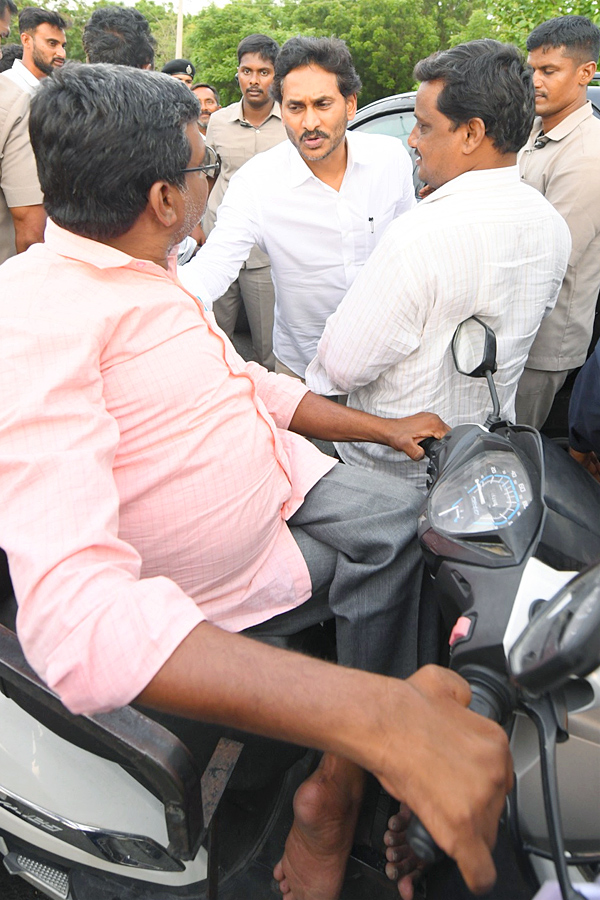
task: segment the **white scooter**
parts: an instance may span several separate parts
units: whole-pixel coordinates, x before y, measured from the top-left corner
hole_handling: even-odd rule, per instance
[[[162,717],[169,730],[131,707],[95,717],[72,716],[27,666],[14,631],[14,604],[8,569],[0,560],[0,715],[0,854],[9,872],[30,882],[51,900],[252,900],[265,894],[253,887],[256,869],[269,870],[286,835],[280,817],[311,762],[300,748],[191,723],[183,737],[194,756],[172,732],[179,724]],[[453,634],[452,665],[470,678],[479,708],[493,708],[510,723],[518,784],[511,808],[529,857],[562,859],[556,812],[549,817],[555,828],[547,830],[542,797],[554,804],[550,775],[543,791],[536,779],[541,760],[552,758],[539,750],[525,713],[535,704],[530,688],[517,689],[509,677],[503,640],[508,632],[519,633],[525,621],[512,610],[529,609],[531,600],[554,593],[568,576],[600,556],[600,489],[559,449],[542,446],[539,435],[531,430],[495,423],[489,430],[460,425],[430,450],[434,485],[420,520],[421,538],[447,620],[462,619]],[[569,711],[569,741],[559,746],[559,783],[566,845],[589,879],[596,873],[600,843],[597,779],[600,768],[600,690],[596,674],[583,679],[581,669],[573,668],[578,674],[566,681],[562,706],[553,691],[552,710]],[[357,896],[366,899],[398,896],[395,887],[362,870]],[[294,638],[296,649],[315,649],[316,630]],[[586,633],[580,641],[588,650],[594,637]],[[541,613],[529,627],[540,633]],[[596,596],[585,581],[582,596]],[[561,759],[569,751],[566,773]]]
[[[485,426],[459,425],[440,441],[425,441],[432,486],[420,517],[419,534],[441,611],[450,633],[450,666],[470,682],[473,694],[471,708],[501,723],[510,733],[515,772],[515,788],[510,801],[510,820],[517,850],[533,867],[539,884],[557,877],[563,900],[584,896],[571,886],[567,866],[578,866],[577,879],[592,882],[600,872],[600,671],[594,671],[600,664],[600,567],[593,568],[572,582],[573,576],[600,560],[600,486],[557,445],[543,439],[535,429],[502,422],[494,382],[496,342],[492,330],[476,318],[458,327],[453,343],[454,360],[461,374],[488,379],[494,408]],[[410,842],[419,855],[433,861],[438,855],[426,831],[416,821],[411,830]]]

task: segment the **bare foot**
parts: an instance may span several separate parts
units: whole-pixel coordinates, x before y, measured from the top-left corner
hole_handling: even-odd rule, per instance
[[[275,867],[274,876],[286,900],[337,900],[341,891],[346,865],[350,852],[363,790],[363,773],[359,768],[345,760],[326,754],[317,770],[297,790],[294,799],[294,823],[287,839],[283,857]]]
[[[384,836],[384,842],[386,846],[386,874],[389,879],[398,882],[398,890],[402,900],[413,900],[414,894],[414,885],[421,875],[425,864],[414,853],[409,846],[406,839],[406,832],[411,816],[411,811],[402,803],[398,814],[391,817],[388,823],[388,829]]]

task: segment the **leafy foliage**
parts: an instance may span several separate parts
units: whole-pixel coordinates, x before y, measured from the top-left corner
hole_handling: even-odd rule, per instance
[[[388,94],[408,90],[414,86],[412,72],[417,61],[435,51],[473,38],[490,37],[513,42],[524,48],[527,35],[540,22],[557,15],[575,13],[585,15],[600,24],[600,0],[580,0],[576,9],[566,3],[557,5],[549,0],[383,0],[231,0],[223,8],[212,4],[184,19],[183,52],[197,67],[197,79],[216,85],[224,105],[238,99],[239,93],[234,77],[237,65],[236,48],[242,37],[255,32],[267,33],[281,43],[293,35],[334,35],[347,41],[362,81],[361,105]],[[171,1],[137,0],[135,7],[148,18],[157,43],[156,68],[160,69],[164,63],[175,56],[176,10]],[[86,21],[97,6],[116,5],[107,0],[47,0],[47,6],[61,12],[72,24],[68,34],[68,58],[85,60],[81,36]],[[15,21],[10,39],[19,41]]]
[[[511,42],[525,50],[527,36],[538,25],[547,20],[557,16],[573,14],[586,16],[597,24],[600,24],[600,0],[580,0],[576,6],[569,3],[556,3],[550,0],[501,0],[494,2],[484,0],[471,14],[464,28],[457,30],[455,38],[457,42],[483,37],[492,37],[499,40]]]

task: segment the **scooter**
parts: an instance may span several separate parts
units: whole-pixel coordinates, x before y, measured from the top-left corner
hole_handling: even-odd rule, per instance
[[[0,852],[7,871],[29,882],[53,900],[237,900],[264,895],[264,874],[279,854],[286,829],[280,825],[294,791],[311,766],[311,756],[299,748],[208,727],[177,738],[177,724],[162,716],[161,724],[134,707],[92,717],[72,716],[27,665],[14,632],[14,600],[6,561],[0,561]],[[471,679],[474,696],[482,709],[501,707],[512,722],[518,803],[511,804],[531,855],[535,841],[547,857],[548,834],[533,778],[541,758],[530,733],[520,736],[522,696],[509,678],[503,641],[515,607],[529,608],[531,599],[553,594],[570,575],[598,557],[600,548],[600,492],[585,500],[595,486],[558,448],[542,447],[537,432],[493,422],[488,430],[461,425],[430,450],[433,487],[419,524],[420,535],[448,620],[463,619],[453,633],[452,664]],[[566,689],[571,739],[559,749],[579,744],[581,758],[594,751],[587,771],[599,771],[597,723],[600,686],[593,677],[568,681]],[[560,799],[568,817],[567,846],[582,854],[593,853],[600,829],[594,820],[584,824],[584,841],[571,832],[580,818],[580,808],[571,823],[571,791],[575,807],[591,783],[580,787],[581,760],[577,761],[574,777],[561,784]],[[360,898],[397,896],[396,889],[364,867],[357,869]],[[295,649],[315,650],[323,635],[318,631],[293,637]],[[598,805],[594,802],[582,804],[593,820]],[[539,572],[551,570],[543,594]],[[513,619],[513,632],[521,632],[524,621]],[[534,588],[524,578],[533,571]],[[590,872],[595,859],[584,856]]]
[[[457,370],[468,377],[487,377],[494,408],[484,426],[459,425],[441,440],[424,442],[429,461],[430,490],[419,519],[419,536],[443,617],[450,634],[450,666],[469,681],[472,691],[471,708],[503,725],[510,734],[516,782],[509,806],[511,828],[518,851],[531,864],[539,884],[557,877],[563,900],[584,896],[572,887],[567,866],[578,866],[578,880],[593,881],[600,872],[600,671],[594,671],[600,664],[600,567],[585,569],[600,560],[600,487],[558,446],[527,426],[513,425],[502,419],[494,381],[496,343],[493,331],[476,317],[461,324],[455,334],[452,347]],[[411,825],[409,841],[419,856],[432,862],[439,858],[439,852],[417,819]]]

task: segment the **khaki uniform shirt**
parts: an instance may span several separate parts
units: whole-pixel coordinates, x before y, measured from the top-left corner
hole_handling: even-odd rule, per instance
[[[567,270],[555,309],[542,323],[530,352],[527,367],[538,370],[559,371],[575,368],[584,362],[592,333],[594,315],[600,284],[600,122],[594,117],[590,102],[575,111],[541,138],[541,118],[536,118],[529,141],[519,156],[519,166],[522,180],[539,190],[566,220],[572,236],[572,249]]]
[[[285,140],[287,136],[281,120],[280,104],[275,103],[269,117],[257,129],[244,119],[242,100],[212,114],[210,118],[205,141],[218,152],[221,159],[221,172],[210,194],[203,223],[206,236],[214,228],[218,208],[222,200],[231,178],[243,164],[257,154],[269,149]],[[256,268],[269,265],[269,257],[255,246],[245,264],[246,268]]]
[[[8,79],[0,79],[0,263],[16,254],[15,235],[10,208],[42,204],[43,196],[39,184],[34,156],[30,142],[28,129],[30,96]]]

